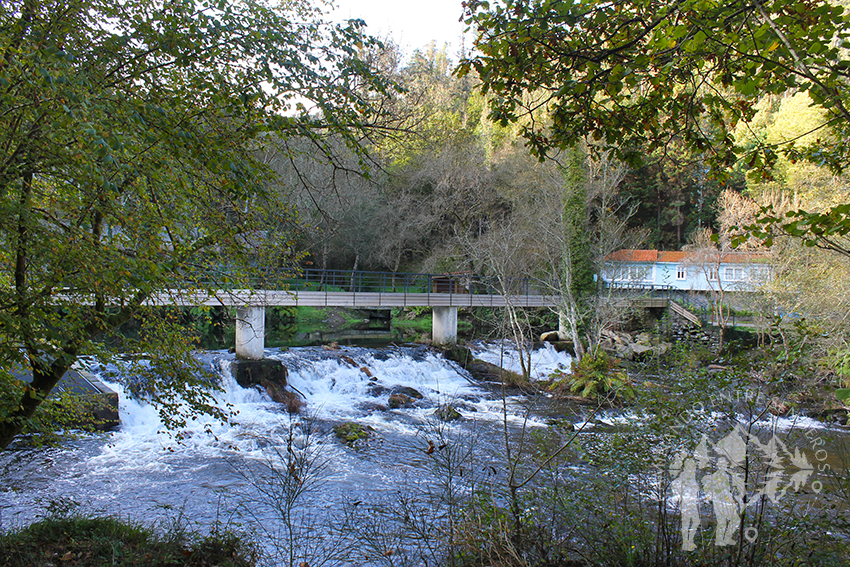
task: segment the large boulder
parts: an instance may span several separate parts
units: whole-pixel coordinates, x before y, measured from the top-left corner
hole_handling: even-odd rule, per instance
[[[652,345],[652,338],[650,334],[646,332],[638,333],[634,339],[634,342],[641,345]]]
[[[75,428],[75,427],[90,428],[103,431],[109,430],[120,425],[119,410],[119,399],[118,394],[109,388],[89,371],[72,367],[66,372],[55,387],[51,396],[55,398],[62,393],[68,396],[63,400],[69,404],[63,407],[63,426]],[[23,382],[32,382],[32,374],[26,369],[17,365],[12,365],[10,370],[14,378]]]
[[[630,345],[631,351],[634,356],[640,358],[644,357],[648,353],[653,353],[653,347],[649,345],[640,343],[635,343]]]
[[[462,416],[458,410],[453,406],[449,404],[444,404],[435,410],[434,414],[440,421],[445,422],[454,421],[462,419]]]
[[[474,359],[470,365],[466,368],[475,379],[485,382],[503,383],[510,386],[520,386],[527,385],[528,381],[524,379],[522,375],[512,371],[504,369],[497,365],[478,359]]]
[[[669,351],[672,346],[671,344],[666,342],[662,342],[657,345],[653,346],[653,354],[656,356],[663,356]]]
[[[286,389],[288,374],[288,370],[279,360],[267,359],[258,360],[236,359],[231,364],[231,371],[237,382],[244,387],[260,387],[267,393],[272,400],[285,406],[287,412],[293,414],[298,413],[303,409],[304,401],[299,395]]]
[[[392,388],[391,395],[399,394],[404,395],[412,399],[416,399],[418,400],[423,399],[424,395],[414,388],[405,386],[397,386]]]
[[[281,384],[267,380],[263,380],[260,385],[267,393],[272,400],[285,406],[288,413],[293,414],[297,414],[301,412],[305,404],[304,400],[295,392],[288,390]]]
[[[390,409],[397,409],[403,407],[407,407],[413,404],[414,400],[410,397],[404,394],[400,393],[394,393],[396,394],[391,394],[388,400],[388,404],[387,404]]]
[[[238,384],[244,387],[249,387],[260,385],[265,381],[270,382],[284,386],[287,384],[288,371],[281,361],[270,359],[253,360],[243,359],[236,359],[231,364],[231,371]]]
[[[616,344],[613,350],[616,357],[621,359],[628,360],[634,360],[634,353],[632,349],[632,345],[628,344]]]
[[[446,359],[453,361],[459,364],[462,368],[467,369],[467,366],[474,360],[470,349],[463,346],[457,345],[450,347],[444,347],[440,349]]]
[[[549,331],[541,334],[540,339],[541,342],[551,342],[553,343],[562,341],[558,331]]]
[[[448,348],[444,348],[440,349],[444,356],[448,359],[458,363],[459,365],[470,373],[474,379],[484,382],[503,383],[512,386],[522,386],[527,385],[528,381],[524,379],[520,374],[504,369],[499,366],[473,357],[471,351],[467,347],[459,346]]]

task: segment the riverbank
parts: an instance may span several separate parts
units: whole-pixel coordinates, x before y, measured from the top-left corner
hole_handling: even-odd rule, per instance
[[[114,567],[137,567],[141,565],[161,567],[252,567],[256,565],[257,554],[248,539],[231,532],[202,534],[192,531],[177,518],[165,531],[112,517],[91,517],[80,515],[79,511],[56,509],[54,514],[22,529],[0,533],[0,567],[62,566],[95,567],[108,565]]]

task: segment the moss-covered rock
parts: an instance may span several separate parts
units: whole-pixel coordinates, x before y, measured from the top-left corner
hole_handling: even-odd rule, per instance
[[[462,368],[466,369],[469,364],[473,361],[474,357],[473,357],[470,349],[466,347],[457,345],[459,346],[445,347],[440,349],[446,359],[458,363]]]
[[[478,359],[474,358],[469,348],[462,346],[456,346],[452,347],[444,347],[440,349],[444,357],[457,363],[466,370],[477,380],[485,382],[504,383],[509,386],[514,387],[524,387],[529,386],[529,381],[521,375],[515,372],[504,369],[497,365]]]
[[[367,440],[372,434],[372,428],[353,422],[344,422],[332,427],[336,437],[349,446],[354,446],[360,442]]]
[[[435,410],[434,414],[440,421],[447,422],[458,420],[462,419],[462,414],[453,406],[449,404],[443,404],[436,410]]]
[[[388,407],[391,409],[396,409],[409,406],[413,404],[413,399],[410,397],[402,393],[397,393],[390,395],[388,401]]]
[[[564,417],[558,418],[551,418],[546,420],[546,424],[549,426],[565,432],[571,432],[575,430],[575,426],[568,418]]]
[[[474,379],[486,382],[504,383],[506,385],[514,387],[524,387],[529,385],[529,381],[520,374],[509,370],[504,369],[497,365],[479,359],[475,359],[468,365],[467,369]]]

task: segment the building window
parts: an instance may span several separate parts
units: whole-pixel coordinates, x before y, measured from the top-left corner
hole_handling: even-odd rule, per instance
[[[677,272],[676,276],[678,280],[683,280],[687,279],[687,268],[684,266],[678,266],[677,268]]]
[[[633,265],[628,267],[626,276],[628,280],[633,281],[647,281],[651,280],[651,272],[652,268],[649,266],[637,266]]]
[[[708,279],[711,280],[718,280],[719,278],[717,269],[712,267],[708,269]]]
[[[743,279],[743,268],[738,268],[726,267],[724,276],[726,280],[731,281],[738,281]]]

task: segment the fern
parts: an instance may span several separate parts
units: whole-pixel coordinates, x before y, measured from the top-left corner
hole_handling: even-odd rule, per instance
[[[586,354],[579,363],[573,363],[571,374],[567,375],[561,372],[557,371],[550,376],[551,382],[549,389],[555,391],[567,389],[571,394],[587,399],[593,399],[614,404],[633,399],[636,395],[631,382],[626,372],[621,369],[617,368],[618,361],[599,348],[590,353]]]

